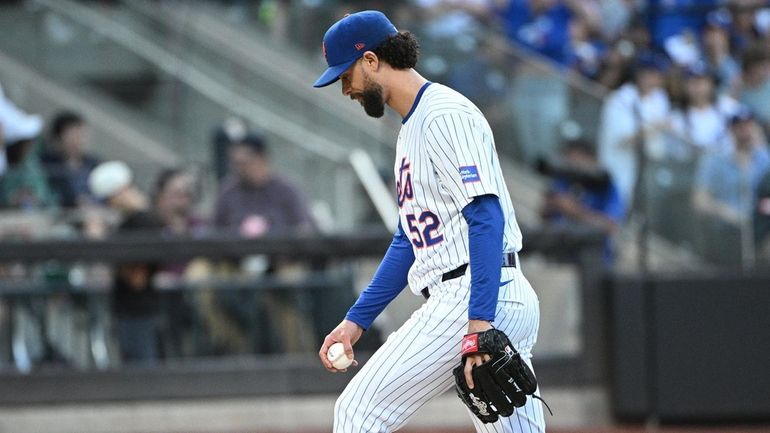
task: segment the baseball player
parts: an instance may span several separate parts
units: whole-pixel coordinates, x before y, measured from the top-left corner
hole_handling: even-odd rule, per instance
[[[522,247],[522,238],[501,170],[490,126],[478,108],[464,96],[441,84],[429,82],[414,69],[418,59],[418,42],[410,32],[397,30],[384,14],[373,10],[347,15],[328,29],[322,42],[328,68],[313,85],[320,88],[341,80],[342,94],[359,102],[370,117],[382,117],[386,104],[402,117],[394,168],[399,219],[398,229],[370,284],[350,309],[343,321],[326,337],[318,354],[328,371],[347,371],[335,369],[327,356],[330,346],[340,341],[352,360],[354,343],[407,284],[415,295],[426,297],[426,302],[379,348],[348,385],[335,404],[334,429],[335,433],[390,432],[400,429],[422,405],[456,385],[471,414],[477,432],[544,432],[542,403],[530,397],[516,404],[516,396],[493,398],[480,369],[499,361],[511,366],[516,357],[524,365],[516,371],[529,370],[539,324],[539,300],[520,269],[517,253]],[[491,332],[503,332],[514,349],[489,350]],[[536,393],[536,383],[530,389],[507,376],[498,384],[515,392]],[[506,412],[502,407],[513,401],[516,408]]]

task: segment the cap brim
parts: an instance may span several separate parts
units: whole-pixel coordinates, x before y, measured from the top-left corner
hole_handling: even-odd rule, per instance
[[[27,115],[23,113],[7,125],[4,140],[10,144],[20,141],[33,139],[41,133],[43,126],[43,119],[38,115]]]
[[[324,87],[334,83],[338,80],[340,75],[346,71],[357,59],[353,59],[335,66],[330,66],[316,81],[312,87],[319,88]]]

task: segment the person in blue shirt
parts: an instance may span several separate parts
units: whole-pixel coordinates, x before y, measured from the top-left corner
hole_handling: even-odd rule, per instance
[[[509,39],[520,46],[528,50],[539,54],[561,66],[567,66],[572,59],[569,29],[573,14],[573,10],[563,0],[508,0],[505,5],[498,9],[498,14],[502,19],[505,32]]]
[[[50,187],[57,196],[58,201],[61,206],[67,208],[73,208],[96,203],[96,199],[91,193],[88,186],[88,177],[92,171],[100,162],[98,158],[87,151],[90,145],[90,129],[88,123],[78,112],[64,111],[57,114],[52,121],[50,149],[40,157],[47,175]]]
[[[731,136],[733,147],[732,151],[705,154],[701,160],[696,175],[693,203],[701,224],[700,252],[707,259],[715,263],[734,266],[741,264],[743,255],[735,252],[745,252],[745,231],[749,227],[760,181],[764,175],[770,171],[770,152],[752,112],[746,107],[742,107],[731,119]],[[724,254],[730,250],[732,254]]]
[[[624,207],[620,195],[609,174],[599,163],[594,148],[585,140],[571,140],[563,146],[561,161],[555,164],[548,164],[544,171],[552,176],[552,183],[544,198],[541,215],[545,223],[550,226],[566,226],[575,224],[594,227],[606,235],[604,261],[608,266],[613,263],[615,254],[611,236],[617,232],[624,217]]]
[[[676,36],[688,30],[699,35],[706,23],[706,17],[709,12],[718,6],[719,0],[648,0],[646,12],[648,27],[653,38],[653,42],[656,48],[662,49],[666,40],[672,36]]]
[[[756,193],[757,186],[762,176],[770,170],[770,153],[753,114],[747,107],[742,107],[731,119],[731,136],[733,148],[730,152],[717,152],[704,155],[697,170],[694,201],[696,208],[700,211],[737,226],[745,219],[749,217]]]
[[[734,91],[741,73],[741,68],[731,50],[731,42],[732,20],[729,12],[725,9],[718,9],[709,13],[706,18],[706,24],[703,30],[701,40],[703,59],[714,72],[718,79],[719,87],[719,93],[730,93]]]

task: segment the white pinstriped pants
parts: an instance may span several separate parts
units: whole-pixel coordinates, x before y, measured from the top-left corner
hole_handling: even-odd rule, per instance
[[[454,386],[452,371],[460,362],[460,342],[467,329],[470,271],[463,276],[430,287],[431,298],[420,308],[395,332],[384,343],[354,377],[337,400],[335,407],[334,433],[380,433],[393,432],[404,426],[412,415],[426,403]],[[494,326],[506,333],[521,355],[531,365],[531,350],[536,341],[539,324],[539,302],[529,283],[517,268],[503,268],[501,280],[510,282],[500,288]],[[478,433],[504,432],[541,433],[545,431],[542,403],[529,397],[525,406],[516,409],[512,417],[502,418],[494,424],[484,424],[468,411]],[[458,410],[463,403],[457,398]]]

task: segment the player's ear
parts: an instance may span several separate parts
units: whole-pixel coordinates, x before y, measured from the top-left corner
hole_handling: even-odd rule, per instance
[[[366,68],[371,72],[378,72],[380,63],[378,56],[374,52],[370,51],[366,51],[363,55],[362,60],[362,65]]]

